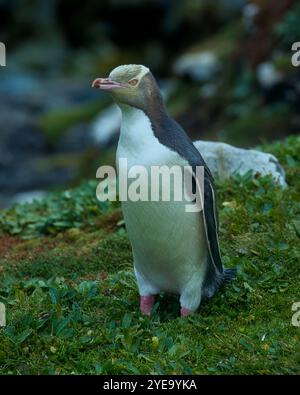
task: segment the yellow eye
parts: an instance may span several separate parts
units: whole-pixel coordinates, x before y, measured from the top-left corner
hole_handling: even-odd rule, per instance
[[[133,79],[127,82],[132,86],[133,86],[137,85],[138,81],[138,79]]]

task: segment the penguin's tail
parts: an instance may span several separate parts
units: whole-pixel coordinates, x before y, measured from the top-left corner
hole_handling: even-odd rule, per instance
[[[213,265],[209,263],[208,266],[204,282],[202,288],[202,298],[207,299],[211,298],[217,291],[227,283],[233,281],[236,277],[236,268],[225,268],[222,273],[216,271]]]

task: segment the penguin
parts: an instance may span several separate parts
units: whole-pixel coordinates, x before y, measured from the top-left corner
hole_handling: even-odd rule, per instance
[[[219,244],[218,217],[216,203],[216,195],[213,176],[202,156],[184,130],[167,112],[160,90],[152,73],[146,66],[132,64],[119,66],[112,70],[107,78],[96,78],[92,84],[93,88],[108,91],[123,113],[116,157],[116,169],[120,175],[119,158],[127,158],[129,168],[136,165],[145,166],[148,170],[153,166],[190,166],[195,180],[197,166],[204,167],[203,198],[203,210],[189,213],[184,209],[186,202],[173,200],[167,201],[129,201],[121,201],[126,228],[132,248],[134,270],[140,297],[140,309],[143,315],[150,315],[157,295],[161,293],[173,293],[179,295],[181,317],[197,312],[202,300],[212,297],[221,285],[235,277],[235,269],[225,269],[222,263]]]

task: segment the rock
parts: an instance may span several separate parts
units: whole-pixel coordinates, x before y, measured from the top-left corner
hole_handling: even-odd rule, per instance
[[[174,66],[174,71],[179,75],[186,75],[194,80],[199,81],[207,81],[211,80],[220,69],[221,65],[219,60],[217,56],[212,52],[206,51],[190,53],[183,54],[175,63]]]
[[[236,173],[237,174],[243,175],[250,170],[252,171],[254,175],[258,173],[263,176],[270,174],[273,178],[275,183],[284,187],[286,187],[285,174],[283,169],[279,163],[276,157],[271,154],[261,152],[256,150],[242,149],[235,147],[225,143],[217,142],[197,141],[193,143],[201,153],[203,157],[213,174],[215,176],[227,178]]]

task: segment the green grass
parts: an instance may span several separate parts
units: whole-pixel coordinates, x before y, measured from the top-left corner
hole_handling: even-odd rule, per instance
[[[237,280],[202,305],[198,313],[190,317],[180,319],[178,297],[169,295],[160,295],[151,318],[141,316],[138,309],[138,294],[132,270],[130,245],[121,221],[122,217],[118,205],[110,206],[100,205],[95,198],[95,182],[88,182],[71,191],[53,194],[45,200],[28,205],[18,205],[0,215],[0,299],[7,307],[7,327],[0,329],[0,368],[2,374],[103,374],[166,373],[189,374],[300,374],[300,327],[292,326],[292,303],[300,301],[300,253],[299,246],[300,224],[300,174],[299,167],[300,137],[291,137],[283,141],[260,148],[278,156],[286,171],[289,188],[285,190],[275,187],[269,177],[253,179],[247,175],[217,182],[221,229],[221,245],[225,266],[238,266]]]

